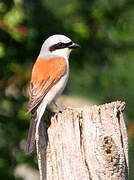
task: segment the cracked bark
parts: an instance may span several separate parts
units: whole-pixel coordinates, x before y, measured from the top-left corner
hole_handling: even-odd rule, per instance
[[[94,106],[81,108],[69,108],[65,110],[57,115],[48,115],[41,124],[38,138],[36,139],[36,143],[38,162],[40,174],[40,180],[128,180],[128,145],[127,134],[125,124],[123,117],[123,111],[126,105],[122,102],[118,101],[98,106]]]

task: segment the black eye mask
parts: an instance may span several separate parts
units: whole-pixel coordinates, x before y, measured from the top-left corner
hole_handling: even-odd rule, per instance
[[[49,49],[51,52],[58,49],[63,49],[68,47],[74,43],[70,41],[71,42],[65,43],[60,42],[50,47]]]

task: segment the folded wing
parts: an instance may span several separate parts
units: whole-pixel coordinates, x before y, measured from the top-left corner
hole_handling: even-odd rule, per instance
[[[61,78],[66,72],[66,60],[62,57],[55,57],[57,58],[43,59],[37,59],[36,63],[35,63],[33,68],[32,73],[31,79],[29,87],[29,96],[30,98],[28,104],[28,112],[30,112],[34,113],[39,105],[42,101],[45,96],[48,92]]]

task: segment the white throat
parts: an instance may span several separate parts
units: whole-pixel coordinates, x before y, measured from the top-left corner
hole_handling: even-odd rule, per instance
[[[68,59],[70,54],[72,50],[68,48],[63,48],[65,49],[58,49],[52,52],[51,53],[51,54],[63,57],[66,59]]]

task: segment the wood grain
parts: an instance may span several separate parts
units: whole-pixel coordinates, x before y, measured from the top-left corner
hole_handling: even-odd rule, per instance
[[[94,106],[81,108],[68,108],[61,113],[54,115],[47,115],[47,118],[45,118],[40,127],[40,133],[36,141],[37,152],[40,175],[40,180],[128,180],[128,142],[126,128],[125,123],[123,117],[123,113],[125,106],[124,102],[118,101],[98,106]]]

